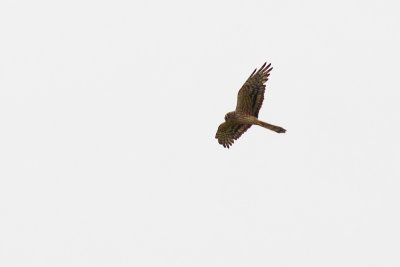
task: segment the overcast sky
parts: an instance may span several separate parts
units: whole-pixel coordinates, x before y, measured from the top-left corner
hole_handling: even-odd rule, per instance
[[[400,89],[399,72],[400,22],[398,1],[249,1],[89,1],[6,1],[0,4],[0,266],[108,266],[163,267],[333,266],[400,266],[400,142]],[[287,134],[278,134],[253,125],[229,150],[218,144],[215,133],[225,114],[235,109],[237,92],[253,70],[267,61],[273,66],[259,118],[287,129]]]

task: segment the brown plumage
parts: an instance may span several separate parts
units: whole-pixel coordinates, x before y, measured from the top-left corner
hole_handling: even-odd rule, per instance
[[[264,99],[265,88],[265,84],[269,76],[272,69],[271,64],[264,63],[259,70],[255,69],[239,91],[238,93],[236,110],[225,115],[225,122],[219,125],[215,138],[218,139],[218,142],[225,147],[229,148],[234,142],[236,140],[253,125],[258,125],[281,134],[287,131],[284,128],[277,126],[258,120],[258,115]]]

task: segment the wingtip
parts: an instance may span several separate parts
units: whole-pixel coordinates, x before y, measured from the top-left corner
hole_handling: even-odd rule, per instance
[[[257,70],[257,67],[251,74],[249,77],[250,79],[252,77]]]

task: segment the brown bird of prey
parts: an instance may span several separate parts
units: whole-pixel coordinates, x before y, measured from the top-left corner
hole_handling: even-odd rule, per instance
[[[265,85],[272,69],[271,64],[264,63],[259,70],[255,69],[253,72],[241,88],[238,93],[236,110],[228,113],[225,116],[225,122],[219,125],[215,138],[218,139],[218,143],[228,148],[235,142],[233,141],[236,140],[253,125],[258,125],[278,133],[285,133],[286,131],[284,128],[277,126],[258,120],[258,115],[264,99]]]

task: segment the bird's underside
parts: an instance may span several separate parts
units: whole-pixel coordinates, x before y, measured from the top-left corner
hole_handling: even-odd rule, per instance
[[[287,131],[284,128],[277,126],[258,120],[258,114],[264,100],[265,84],[272,69],[271,64],[264,63],[258,71],[254,70],[250,76],[239,91],[238,93],[236,110],[225,115],[225,122],[219,126],[215,137],[221,145],[228,148],[245,132],[253,125],[258,125],[281,134]]]

